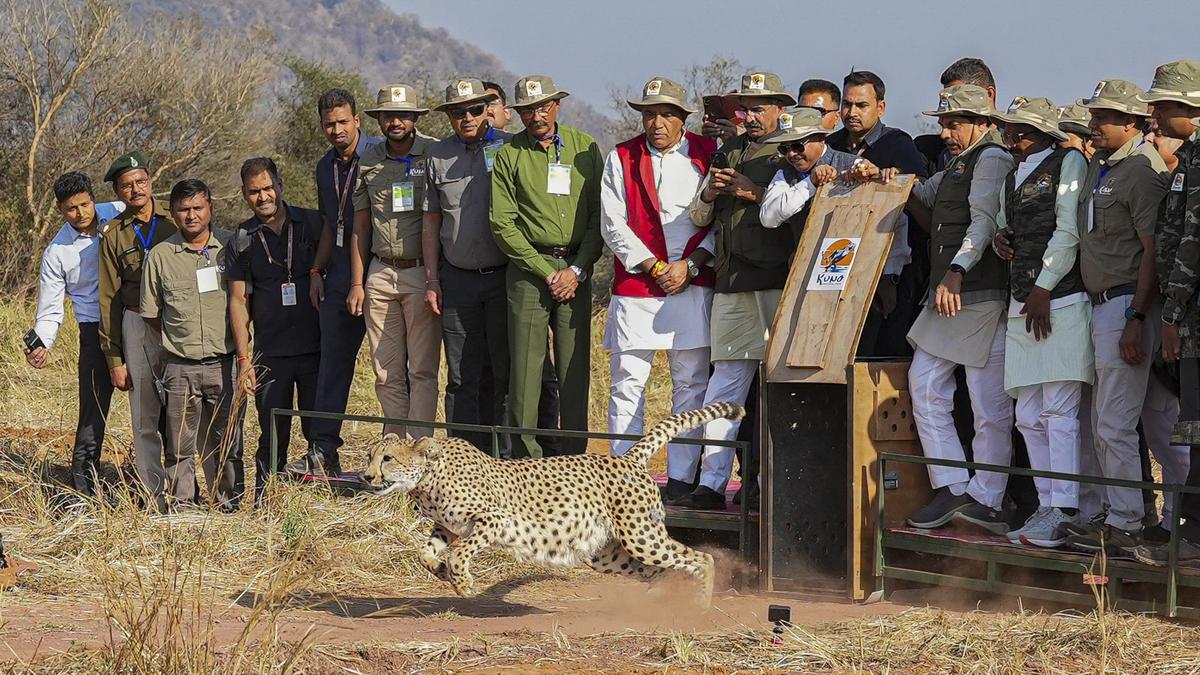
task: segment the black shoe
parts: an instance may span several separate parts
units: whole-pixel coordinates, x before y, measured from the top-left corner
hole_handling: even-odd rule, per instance
[[[672,500],[667,504],[683,508],[707,510],[724,510],[726,506],[725,496],[705,486],[700,486],[694,491],[680,498]]]
[[[953,519],[961,520],[998,535],[1006,535],[1010,530],[1010,526],[1006,519],[1001,511],[993,509],[970,498],[971,503],[953,515]]]
[[[1107,516],[1106,511],[1101,511],[1091,517],[1091,519],[1085,522],[1070,523],[1062,525],[1063,535],[1068,537],[1073,536],[1089,536],[1104,526],[1104,522]]]
[[[760,498],[760,489],[757,482],[753,482],[748,485],[743,485],[736,491],[732,499],[733,505],[741,505],[744,493],[749,501],[749,510],[758,510]]]
[[[285,465],[284,470],[288,474],[299,477],[310,475],[333,477],[339,476],[341,472],[340,461],[335,453],[327,454],[314,444],[303,457]]]
[[[685,481],[668,478],[666,485],[661,487],[660,490],[663,501],[668,503],[685,496],[689,496],[693,489],[692,485]]]
[[[953,518],[955,514],[973,504],[977,504],[974,499],[965,493],[961,495],[954,495],[947,486],[938,489],[932,501],[909,516],[907,521],[910,526],[922,529],[932,529],[944,526]]]
[[[1143,544],[1141,530],[1123,530],[1108,524],[1104,524],[1099,527],[1091,530],[1086,534],[1072,535],[1067,538],[1067,545],[1080,550],[1092,552],[1098,552],[1103,548],[1108,555],[1116,555],[1133,554],[1135,550]]]
[[[1144,544],[1151,546],[1164,545],[1170,542],[1171,532],[1160,524],[1149,527],[1143,527],[1142,536]]]
[[[1167,566],[1169,562],[1169,548],[1168,544],[1152,545],[1148,542],[1133,551],[1135,559],[1142,563],[1156,566]],[[1180,538],[1178,542],[1178,563],[1194,563],[1200,560],[1200,543],[1196,543]]]

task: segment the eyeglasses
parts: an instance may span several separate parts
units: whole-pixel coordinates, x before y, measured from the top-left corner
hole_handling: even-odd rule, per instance
[[[1003,137],[1016,142],[1020,142],[1037,133],[1036,131],[1017,131],[1006,127],[1002,133]]]
[[[557,102],[558,101],[550,101],[541,104],[535,107],[523,107],[517,109],[518,115],[523,119],[529,118],[536,115],[543,116],[547,116]]]
[[[802,154],[807,144],[814,142],[818,139],[815,139],[810,137],[793,142],[779,145],[778,150],[780,154],[785,156],[793,152],[798,154]]]
[[[825,109],[815,106],[797,106],[800,108],[805,108],[817,111],[817,112],[823,116],[840,112],[838,109]]]
[[[119,183],[116,187],[117,191],[131,189],[135,187],[139,189],[146,189],[149,185],[151,181],[147,178],[141,178],[125,183]]]
[[[449,110],[448,113],[450,117],[457,120],[466,118],[468,115],[472,117],[481,117],[484,113],[486,109],[486,104],[478,104],[473,106],[465,108],[457,108]]]

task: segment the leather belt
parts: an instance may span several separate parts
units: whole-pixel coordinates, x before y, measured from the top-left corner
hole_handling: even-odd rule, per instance
[[[532,245],[538,252],[558,259],[565,260],[575,255],[578,249],[567,246],[546,246],[535,244]]]
[[[475,268],[463,268],[446,262],[447,265],[459,271],[484,275],[492,274],[506,269],[507,264],[503,264],[489,267]]]
[[[1110,288],[1098,294],[1089,294],[1093,305],[1099,305],[1117,298],[1134,294],[1136,290],[1136,283],[1129,283]]]
[[[398,269],[406,269],[423,266],[423,262],[422,258],[410,259],[390,258],[376,255],[376,259],[382,263]]]

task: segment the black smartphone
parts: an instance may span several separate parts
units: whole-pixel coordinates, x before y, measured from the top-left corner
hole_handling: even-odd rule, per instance
[[[39,348],[44,348],[45,346],[41,339],[33,329],[31,329],[24,335],[23,339],[27,352],[31,352]]]
[[[770,604],[768,610],[768,622],[771,623],[790,622],[790,607],[782,605],[778,605]]]
[[[724,100],[724,97],[716,95],[702,96],[703,106],[703,113],[709,120],[724,119],[729,119]]]
[[[730,168],[727,155],[719,152],[713,155],[711,163],[711,168],[716,169],[723,169]]]

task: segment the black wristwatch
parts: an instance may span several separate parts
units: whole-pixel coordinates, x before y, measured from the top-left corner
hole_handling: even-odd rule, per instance
[[[900,277],[900,274],[884,274],[883,278],[889,281],[894,285],[898,285]]]
[[[1177,319],[1169,318],[1163,315],[1162,319],[1162,323],[1166,325],[1175,326],[1179,323]]]
[[[1125,319],[1128,321],[1133,320],[1144,321],[1146,317],[1145,313],[1138,311],[1134,307],[1130,306],[1125,309]]]
[[[965,277],[967,270],[960,265],[956,264],[951,264],[948,271],[957,273]]]

